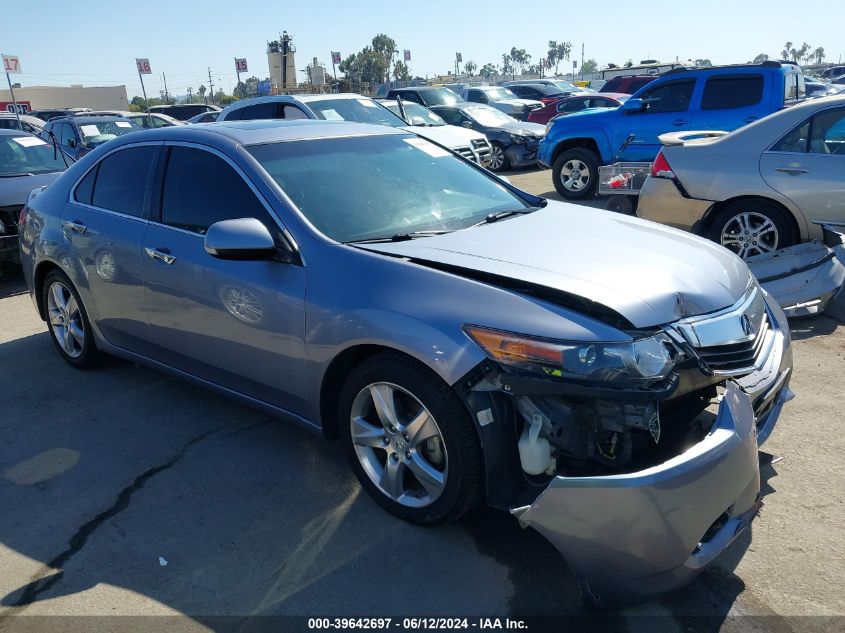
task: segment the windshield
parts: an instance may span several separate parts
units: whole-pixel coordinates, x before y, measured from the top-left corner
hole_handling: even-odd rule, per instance
[[[463,100],[459,95],[450,89],[446,88],[437,88],[428,90],[420,91],[419,95],[423,101],[427,106],[436,105],[453,105],[462,102]]]
[[[362,97],[360,98],[334,99],[311,101],[306,104],[312,110],[318,119],[334,121],[346,121],[364,123],[382,124],[396,127],[405,126],[406,122],[372,99]]]
[[[494,108],[487,106],[472,106],[464,109],[464,113],[479,124],[483,126],[495,127],[499,127],[506,124],[515,122],[515,119]]]
[[[388,237],[421,231],[455,230],[465,228],[485,219],[488,214],[502,211],[528,208],[528,204],[507,189],[495,179],[457,158],[447,150],[416,136],[390,134],[276,143],[247,147],[249,151],[319,231],[336,241],[345,242]]]
[[[415,126],[441,126],[446,125],[445,121],[436,114],[421,105],[403,100],[402,104],[408,123]],[[395,114],[401,116],[398,104],[386,104],[385,107]]]
[[[518,98],[517,94],[506,88],[497,87],[485,89],[483,92],[493,101],[502,101],[502,100]]]
[[[580,89],[568,82],[563,80],[556,80],[552,82],[555,86],[566,92],[576,92]]]
[[[14,136],[2,135],[0,139],[0,176],[8,176],[30,174],[39,174],[66,170],[66,166],[60,152],[56,152],[50,144],[35,136]]]
[[[85,123],[79,125],[80,134],[82,135],[84,144],[89,145],[96,145],[101,144],[116,137],[143,129],[135,123],[130,121],[115,120],[92,123]]]

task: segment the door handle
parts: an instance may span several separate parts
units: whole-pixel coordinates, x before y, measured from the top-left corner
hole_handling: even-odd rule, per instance
[[[677,119],[672,122],[674,126],[679,126],[687,124],[689,122],[686,120],[681,119]]]
[[[803,174],[810,173],[810,170],[805,168],[789,166],[782,166],[780,167],[774,167],[775,171],[792,174]]]
[[[82,222],[76,221],[67,221],[62,224],[63,227],[72,231],[78,234],[82,234],[86,232],[87,228]]]
[[[164,249],[156,249],[145,247],[144,249],[147,255],[151,258],[155,260],[161,261],[166,264],[171,265],[176,259],[176,257],[172,255]]]

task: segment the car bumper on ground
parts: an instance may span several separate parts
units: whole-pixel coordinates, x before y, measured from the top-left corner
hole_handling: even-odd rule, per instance
[[[637,216],[645,219],[654,221],[687,231],[692,230],[696,223],[702,219],[708,209],[713,205],[712,201],[694,199],[683,196],[673,180],[665,178],[657,178],[647,177],[640,192],[637,208]]]
[[[728,380],[714,424],[705,438],[681,454],[661,464],[638,472],[594,477],[555,477],[532,504],[511,509],[523,526],[531,526],[547,538],[566,557],[586,601],[597,608],[645,600],[688,583],[747,528],[761,506],[758,447],[769,437],[785,403],[794,396],[789,389],[792,365],[791,345],[784,313],[771,301],[767,303],[777,335],[773,347],[765,360],[752,374]]]
[[[505,153],[512,168],[522,168],[536,165],[537,161],[537,153],[538,147],[537,143],[528,143],[526,144],[513,144],[506,149]]]

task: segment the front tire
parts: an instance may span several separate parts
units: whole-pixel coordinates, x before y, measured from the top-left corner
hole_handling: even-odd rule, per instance
[[[773,251],[790,246],[796,243],[795,229],[786,212],[773,202],[751,199],[753,200],[737,200],[728,204],[717,212],[709,223],[704,233],[705,237],[729,249],[743,259]]]
[[[555,161],[552,168],[553,179],[556,190],[564,199],[571,200],[583,199],[593,195],[596,190],[598,182],[598,158],[594,152],[583,148],[572,148],[562,152]]]
[[[87,312],[77,290],[67,275],[59,270],[53,270],[47,275],[42,289],[48,327],[54,345],[64,360],[72,366],[79,369],[89,369],[99,365],[102,357],[96,346]]]
[[[480,444],[471,419],[457,394],[431,370],[411,358],[399,353],[385,352],[371,357],[353,369],[341,390],[338,412],[340,434],[353,469],[361,484],[379,505],[400,518],[422,525],[432,525],[456,519],[481,501],[483,488],[483,470]]]
[[[490,170],[497,172],[501,172],[510,169],[510,162],[505,152],[505,149],[503,145],[497,142],[493,142],[491,145],[491,157]]]

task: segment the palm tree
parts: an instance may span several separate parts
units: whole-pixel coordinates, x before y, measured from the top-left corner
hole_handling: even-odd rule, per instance
[[[823,47],[817,47],[813,52],[811,57],[815,58],[817,64],[821,65],[825,57],[825,51]]]

